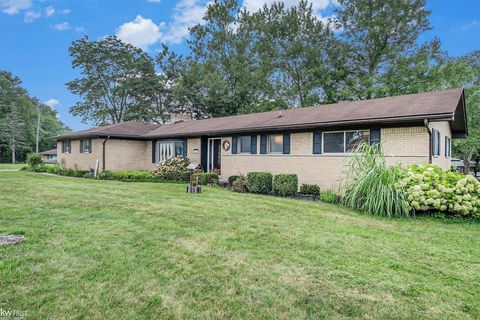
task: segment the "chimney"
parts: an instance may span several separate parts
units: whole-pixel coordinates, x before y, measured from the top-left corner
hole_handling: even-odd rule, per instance
[[[170,124],[173,124],[181,122],[190,121],[192,120],[192,118],[190,114],[175,113],[171,113],[170,116]]]

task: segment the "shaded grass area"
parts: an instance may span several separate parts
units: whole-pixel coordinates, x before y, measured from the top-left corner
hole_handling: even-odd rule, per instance
[[[473,223],[448,224],[428,218],[391,220],[375,217],[358,215],[343,207],[313,202],[237,193],[215,188],[205,188],[202,194],[185,194],[185,186],[177,184],[130,183],[57,177],[25,172],[1,172],[0,177],[0,234],[25,234],[27,241],[17,246],[0,247],[0,309],[26,310],[29,318],[145,318],[178,319],[192,318],[329,319],[450,319],[455,318],[474,319],[480,317],[480,225]]]
[[[14,164],[8,163],[0,163],[0,171],[3,170],[18,170],[25,166],[27,165],[24,163],[18,163]]]

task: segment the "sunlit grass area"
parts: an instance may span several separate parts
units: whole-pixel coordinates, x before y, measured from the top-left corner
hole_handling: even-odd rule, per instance
[[[12,164],[6,163],[0,163],[0,171],[3,170],[18,170],[26,165],[27,164],[21,163]]]
[[[127,183],[51,176],[26,172],[0,172],[0,235],[25,234],[26,242],[17,245],[0,247],[0,308],[7,310],[26,310],[28,318],[68,318],[247,319],[352,319],[474,319],[480,317],[480,224],[466,222],[450,223],[429,218],[396,220],[360,215],[340,206],[290,199],[235,193],[223,189],[207,188],[200,194],[186,194],[182,184]]]

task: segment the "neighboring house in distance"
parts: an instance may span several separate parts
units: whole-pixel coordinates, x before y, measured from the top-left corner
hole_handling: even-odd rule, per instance
[[[57,149],[53,149],[45,151],[44,151],[40,153],[42,162],[45,163],[56,163],[57,161]]]
[[[465,167],[464,160],[458,159],[453,158],[451,162],[451,167],[455,169],[459,172],[464,174],[468,174],[465,171]],[[477,164],[479,164],[475,161],[470,161],[470,171],[469,173],[475,175],[473,176],[477,176]]]
[[[337,188],[345,178],[345,169],[352,152],[361,140],[371,144],[382,143],[384,153],[389,164],[435,163],[445,169],[451,167],[451,139],[467,137],[465,100],[463,89],[448,90],[376,99],[341,103],[302,108],[191,121],[180,121],[165,125],[155,125],[132,121],[56,136],[59,161],[65,160],[67,166],[85,169],[94,168],[97,158],[100,162],[100,169],[113,170],[150,170],[159,162],[174,156],[183,156],[201,164],[206,171],[219,170],[223,181],[232,175],[243,174],[253,171],[267,171],[273,173],[297,173],[300,183],[316,183],[322,188]]]

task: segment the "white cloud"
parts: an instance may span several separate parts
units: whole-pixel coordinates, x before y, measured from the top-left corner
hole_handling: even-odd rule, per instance
[[[41,17],[41,12],[32,10],[28,10],[30,11],[25,12],[24,19],[25,22],[32,22],[37,19]]]
[[[0,8],[1,6],[3,12],[9,15],[13,15],[17,14],[21,11],[26,10],[32,7],[32,1],[30,0],[0,0]]]
[[[50,17],[54,15],[56,13],[56,9],[54,7],[50,6],[46,7],[44,11],[45,11],[45,15],[46,17]]]
[[[53,108],[61,103],[56,99],[52,98],[50,98],[50,99],[44,102],[44,104],[52,108]]]
[[[125,23],[118,28],[116,34],[118,38],[127,43],[129,43],[137,47],[147,50],[149,46],[154,44],[159,41],[162,36],[160,29],[164,24],[157,25],[150,19],[145,19],[139,14],[134,21],[129,22]]]
[[[79,27],[75,27],[75,31],[78,33],[81,33],[85,31],[85,28],[82,26],[77,26]]]
[[[162,1],[160,0],[148,0],[149,3],[159,3]]]
[[[464,31],[466,31],[473,28],[480,26],[480,21],[478,20],[474,20],[468,23],[461,27],[463,28],[460,28]]]
[[[59,31],[66,31],[72,29],[71,25],[69,24],[70,23],[65,21],[54,25],[53,28]]]

